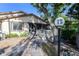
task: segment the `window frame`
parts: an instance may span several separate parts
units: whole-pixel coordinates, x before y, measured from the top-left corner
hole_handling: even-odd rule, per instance
[[[22,31],[22,28],[24,25],[24,22],[17,22],[13,21],[12,23],[11,21],[12,27],[12,31]],[[15,27],[18,23],[19,24],[18,27],[20,27],[20,23],[23,23],[23,24],[20,30],[19,28],[14,29],[14,22],[16,24]]]

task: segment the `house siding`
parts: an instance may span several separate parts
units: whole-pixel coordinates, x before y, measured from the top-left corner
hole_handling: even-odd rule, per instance
[[[12,30],[13,28],[12,22],[24,22],[25,24],[24,26],[26,27],[24,29],[29,32],[29,24],[28,24],[29,21],[30,23],[43,23],[43,21],[33,16],[24,16],[25,17],[13,18],[13,19],[9,19],[10,22],[10,33],[17,33],[19,35],[19,33],[24,31],[14,31]],[[4,20],[4,21],[2,21],[2,32],[6,34],[9,34],[9,24],[8,24],[8,20]],[[57,30],[56,29],[54,29],[54,33],[57,39]],[[48,34],[48,37],[50,33]],[[50,34],[53,35],[53,34]],[[46,23],[44,22],[44,23]],[[52,33],[52,32],[51,33]]]
[[[13,31],[13,27],[12,22],[24,22],[25,24],[25,28],[26,26],[25,30],[28,31],[29,31],[29,27],[28,22],[31,22],[33,18],[29,16],[30,17],[21,17],[17,18],[9,19],[9,22],[8,19],[2,21],[2,32],[6,34],[9,34],[9,30],[11,34],[12,33],[18,33],[18,34],[23,31]]]
[[[2,32],[6,34],[9,34],[9,27],[8,20],[4,20],[3,22],[2,20]]]

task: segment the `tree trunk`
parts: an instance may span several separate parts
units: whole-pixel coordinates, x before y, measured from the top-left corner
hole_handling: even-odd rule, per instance
[[[58,31],[54,24],[55,23],[52,23],[51,19],[52,20],[50,16],[48,19],[48,20],[50,24],[52,33],[53,35],[54,40],[57,41],[58,39]]]

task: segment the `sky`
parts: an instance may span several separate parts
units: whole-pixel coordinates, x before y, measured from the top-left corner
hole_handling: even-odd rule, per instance
[[[27,13],[32,13],[38,16],[40,16],[39,13],[36,8],[31,5],[32,4],[26,3],[0,3],[0,12],[4,12],[15,11],[23,11]],[[66,11],[63,13],[66,14],[69,8],[69,6]],[[70,5],[70,7],[71,7],[71,6]]]
[[[0,12],[4,12],[13,11],[23,11],[27,13],[32,13],[39,16],[39,12],[38,14],[37,9],[30,4],[26,3],[0,3]]]

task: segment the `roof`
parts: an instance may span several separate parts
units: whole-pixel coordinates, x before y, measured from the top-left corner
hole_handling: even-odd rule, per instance
[[[13,14],[19,13],[23,13],[23,11],[14,11],[10,12],[0,12],[0,15],[4,15]]]
[[[15,18],[27,16],[33,16],[37,18],[43,22],[43,23],[47,23],[44,21],[42,21],[44,20],[39,17],[33,14],[29,14],[25,13],[22,11],[14,11],[12,12],[0,12],[0,20],[3,20]]]
[[[0,20],[2,20],[14,18],[19,17],[25,15],[25,13],[21,11],[17,11],[15,12],[0,12]]]

